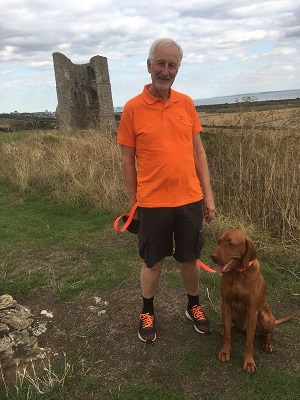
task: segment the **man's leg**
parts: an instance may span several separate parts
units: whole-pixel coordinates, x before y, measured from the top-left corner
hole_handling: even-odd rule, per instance
[[[200,272],[197,260],[193,261],[195,262],[190,262],[182,263],[181,266],[181,272],[185,287],[187,293],[193,296],[198,296],[199,294],[199,280]]]
[[[185,314],[187,318],[193,321],[194,325],[196,331],[200,333],[210,333],[212,330],[211,325],[209,321],[206,317],[201,306],[199,304],[199,282],[200,270],[196,259],[194,262],[187,262],[181,264],[181,270],[182,276],[187,293],[188,297],[188,304],[187,309]]]
[[[143,299],[143,308],[140,316],[138,336],[143,342],[153,342],[156,338],[155,327],[154,304],[154,297],[157,290],[164,258],[173,254],[173,208],[147,208],[139,207],[139,218],[140,222],[139,241],[139,255],[144,261],[141,271],[140,277],[141,283],[141,288]]]
[[[164,260],[157,262],[152,268],[148,268],[145,264],[143,264],[140,275],[141,283],[142,296],[145,298],[151,298],[155,296],[158,286],[160,276],[163,263]]]
[[[140,321],[139,325],[138,336],[142,341],[147,342],[153,342],[156,338],[155,322],[154,309],[154,297],[158,288],[159,280],[163,263],[163,260],[162,260],[154,264],[153,268],[148,268],[145,264],[142,266],[140,278],[141,280],[141,287],[143,299],[143,307],[142,311],[140,315]]]

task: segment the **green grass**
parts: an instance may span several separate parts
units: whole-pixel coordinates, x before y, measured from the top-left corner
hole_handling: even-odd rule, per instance
[[[109,249],[104,249],[104,251],[99,251],[95,260],[90,262],[90,264],[83,269],[74,269],[73,273],[64,277],[65,273],[65,269],[60,277],[60,282],[58,285],[58,295],[60,299],[67,299],[87,290],[98,289],[108,290],[119,285],[121,282],[125,282],[132,269],[132,264],[126,260],[128,254],[127,250],[114,251]],[[120,265],[121,267],[117,269],[116,265]],[[74,260],[76,265],[78,260]]]
[[[171,389],[164,389],[162,384],[160,388],[146,383],[137,382],[129,385],[129,386],[122,390],[120,398],[120,391],[118,390],[113,391],[110,398],[112,400],[116,400],[121,398],[123,400],[131,400],[135,399],[144,400],[148,400],[152,399],[159,400],[184,400],[185,397],[177,393]]]
[[[112,224],[112,217],[110,213],[97,210],[76,209],[55,204],[46,204],[31,196],[21,196],[1,184],[0,189],[0,211],[1,215],[0,236],[0,269],[2,277],[0,284],[0,293],[9,293],[13,296],[25,296],[33,287],[48,285],[55,279],[59,282],[55,285],[56,296],[61,299],[69,299],[86,290],[98,288],[108,289],[114,287],[128,278],[132,269],[131,263],[127,260],[128,254],[134,251],[127,248],[111,249],[111,243],[107,243],[103,248],[101,244],[103,231]],[[24,262],[28,259],[32,259],[31,264],[24,267]],[[122,268],[111,268],[117,263],[122,264]],[[82,261],[86,260],[86,265],[82,269]],[[41,268],[40,259],[42,259],[42,264],[47,268]]]
[[[72,246],[78,239],[89,233],[94,232],[109,221],[110,215],[103,212],[74,209],[54,204],[41,203],[37,199],[30,196],[21,197],[9,191],[2,186],[0,193],[0,198],[1,226],[0,231],[1,249],[7,251],[14,249],[17,245],[19,250],[30,246],[31,250],[37,250],[46,246],[44,245],[54,245],[64,241]]]
[[[221,327],[220,298],[220,276],[201,271],[200,279],[201,297],[214,328],[212,335],[198,335],[183,315],[186,298],[178,268],[172,258],[166,261],[157,297],[158,339],[153,345],[145,346],[138,341],[136,333],[137,320],[140,304],[139,272],[140,260],[137,254],[136,237],[128,233],[118,234],[113,231],[112,226],[115,215],[101,210],[76,209],[40,201],[33,197],[17,193],[0,184],[0,211],[1,215],[0,232],[0,294],[9,293],[21,304],[38,304],[47,309],[55,306],[53,326],[47,336],[53,351],[64,350],[71,366],[63,382],[56,382],[43,394],[38,394],[27,381],[20,387],[0,385],[0,399],[79,400],[83,399],[96,400],[148,400],[179,400],[202,399],[223,400],[297,399],[300,388],[299,375],[299,319],[277,327],[273,335],[275,350],[273,354],[266,354],[261,349],[259,338],[255,338],[254,354],[258,369],[254,375],[247,375],[242,369],[245,334],[241,332],[233,335],[231,359],[228,363],[220,363],[216,358],[222,342],[217,330]],[[277,251],[270,254],[265,246],[261,252],[262,271],[268,284],[268,302],[277,317],[299,310],[299,282],[297,278],[299,261],[295,254],[278,246]],[[206,245],[200,259],[211,265],[209,254],[216,244],[216,234],[210,228],[206,234]],[[105,314],[98,316],[89,311],[94,296],[99,296],[108,301]],[[54,369],[59,376],[63,370],[63,361],[54,359]]]

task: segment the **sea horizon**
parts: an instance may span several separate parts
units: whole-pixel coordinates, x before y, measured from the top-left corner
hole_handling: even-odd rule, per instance
[[[269,91],[259,92],[255,92],[239,94],[224,96],[205,98],[193,99],[195,106],[206,105],[226,104],[226,103],[230,104],[238,102],[243,102],[245,98],[250,98],[254,101],[263,101],[280,100],[284,100],[300,98],[300,89],[292,89],[294,90]],[[123,105],[118,107],[114,107],[115,112],[123,112]]]
[[[193,99],[195,106],[202,105],[208,105],[221,104],[241,102],[246,98],[250,98],[254,101],[263,101],[280,100],[284,100],[300,98],[300,89],[292,89],[294,90],[274,91],[257,92],[238,94],[226,96],[223,96],[199,99]]]

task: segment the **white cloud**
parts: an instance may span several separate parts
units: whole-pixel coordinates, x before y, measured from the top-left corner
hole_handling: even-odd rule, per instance
[[[52,67],[53,63],[49,61],[33,61],[28,64],[29,66],[34,68],[47,67],[45,66],[49,67]]]
[[[185,58],[184,56],[184,62],[191,63],[199,64],[203,62],[205,60],[205,56],[202,54],[189,53]]]
[[[125,2],[114,0],[71,0],[46,2],[39,0],[2,0],[0,18],[0,72],[3,86],[14,88],[17,97],[17,90],[24,92],[32,76],[36,77],[35,84],[39,85],[47,75],[49,84],[44,90],[46,96],[41,96],[40,88],[35,89],[46,104],[41,104],[41,109],[56,109],[56,99],[52,53],[58,51],[63,53],[75,63],[86,63],[97,53],[108,58],[114,103],[117,107],[136,94],[150,78],[145,66],[150,44],[158,37],[172,37],[182,45],[184,52],[183,63],[175,82],[175,86],[195,98],[227,95],[254,89],[259,91],[292,89],[300,87],[300,64],[295,62],[300,56],[300,5],[293,0],[254,0],[250,3],[246,0],[212,0],[177,2],[169,0],[129,0]],[[16,109],[13,104],[15,97],[7,90],[0,100],[0,112],[8,108]],[[23,108],[36,106],[31,89]],[[286,72],[281,65],[294,67],[292,79]],[[270,74],[266,80],[266,70]],[[12,71],[9,75],[3,71]]]
[[[295,48],[282,47],[279,47],[275,48],[271,51],[264,54],[267,56],[273,55],[275,56],[279,56],[281,55],[286,56],[295,54],[299,51]]]
[[[263,40],[269,37],[269,33],[264,30],[243,31],[241,30],[231,30],[226,32],[223,38],[224,42],[238,43],[254,41]]]
[[[4,48],[0,50],[0,59],[3,61],[9,60],[13,55],[14,52],[16,48],[12,46],[4,46]]]

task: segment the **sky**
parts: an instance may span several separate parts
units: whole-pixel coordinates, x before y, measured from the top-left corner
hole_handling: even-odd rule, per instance
[[[183,60],[172,88],[187,94],[193,99],[199,99],[247,93],[300,89],[300,2],[293,0],[191,0],[184,1],[166,0],[72,0],[1,0],[0,17],[0,113],[16,111],[20,112],[55,111],[57,104],[56,89],[52,53],[61,52],[76,64],[87,64],[94,55],[107,57],[114,107],[122,107],[127,100],[141,92],[145,84],[151,82],[146,66],[149,48],[154,40],[161,37],[169,37],[177,41],[183,48]]]

